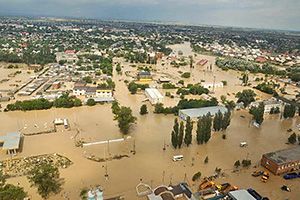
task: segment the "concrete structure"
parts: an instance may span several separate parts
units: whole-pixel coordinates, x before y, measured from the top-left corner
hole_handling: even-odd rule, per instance
[[[165,186],[163,185],[158,187],[153,190],[153,193],[152,193],[148,195],[147,196],[149,200],[171,200],[180,199],[185,200],[183,199],[190,200],[196,200],[191,190],[187,184],[185,183],[181,183],[175,186]]]
[[[109,98],[113,97],[113,91],[110,89],[97,89],[96,92],[95,96],[98,98]]]
[[[250,105],[251,108],[253,106],[258,107],[260,103],[263,103],[265,107],[264,108],[264,113],[266,114],[270,113],[271,109],[273,108],[275,108],[273,109],[278,108],[280,112],[282,111],[283,107],[283,102],[281,100],[277,100],[277,99],[273,97],[269,99],[268,100],[252,102]]]
[[[145,94],[151,103],[152,104],[162,103],[163,101],[164,96],[163,98],[163,96],[157,89],[153,88],[146,88],[145,90]]]
[[[256,200],[247,190],[243,189],[242,190],[238,190],[229,192],[228,195],[231,198],[229,199],[236,200]]]
[[[223,114],[227,112],[229,110],[226,107],[222,106],[212,106],[210,107],[197,108],[187,109],[183,109],[179,110],[178,116],[183,120],[186,120],[188,116],[189,118],[190,116],[191,120],[195,121],[200,117],[207,115],[209,113],[213,116],[220,111],[220,112],[224,113]]]
[[[3,145],[2,148],[8,153],[6,154],[14,155],[19,151],[21,139],[22,136],[21,135],[19,132],[14,132],[12,133],[8,133],[7,135],[1,136],[0,137],[0,143],[4,144]]]
[[[264,154],[262,157],[261,161],[261,165],[265,167],[265,168],[269,170],[276,175],[282,174],[288,172],[289,172],[300,169],[300,146],[297,146],[297,147],[286,149],[281,150]]]

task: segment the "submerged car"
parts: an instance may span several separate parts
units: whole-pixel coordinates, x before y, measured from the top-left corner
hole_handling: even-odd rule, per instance
[[[255,171],[251,174],[253,177],[257,177],[263,175],[264,172],[262,171]]]
[[[287,180],[290,179],[300,178],[300,171],[299,173],[293,172],[294,173],[289,173],[284,175],[283,178]]]
[[[288,186],[284,185],[281,187],[281,190],[289,192],[291,192],[291,190]]]

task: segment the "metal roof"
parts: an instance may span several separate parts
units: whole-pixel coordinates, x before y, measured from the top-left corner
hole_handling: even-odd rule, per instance
[[[191,118],[196,118],[201,117],[209,113],[212,115],[214,115],[220,111],[224,114],[225,113],[228,111],[226,107],[220,106],[212,106],[210,107],[197,108],[189,109],[183,109],[179,110],[179,113],[181,113],[185,115],[190,117]]]
[[[298,147],[286,149],[281,150],[264,154],[265,157],[273,161],[278,164],[283,164],[296,161],[300,161],[300,146],[298,146]]]
[[[153,99],[160,99],[164,97],[162,95],[157,89],[153,88],[147,88],[146,87],[145,92],[149,94],[149,96]]]
[[[0,142],[3,143],[3,149],[6,150],[18,149],[19,147],[21,136],[21,134],[17,132],[12,132],[14,133],[9,133],[3,136],[0,136]]]
[[[256,200],[247,190],[243,189],[242,190],[238,190],[229,192],[229,194],[228,195],[235,200]]]

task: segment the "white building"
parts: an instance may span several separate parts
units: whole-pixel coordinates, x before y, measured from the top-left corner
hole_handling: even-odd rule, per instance
[[[223,82],[215,82],[217,83],[209,82],[205,82],[200,84],[205,88],[209,89],[218,88],[223,88],[224,84],[223,86]]]
[[[198,118],[206,115],[209,113],[213,116],[220,111],[223,115],[224,114],[229,111],[228,110],[226,107],[220,106],[212,106],[208,107],[197,108],[187,109],[183,109],[179,110],[178,116],[183,120],[186,120],[188,116],[193,121],[197,121]]]
[[[282,111],[283,107],[283,102],[281,100],[277,100],[277,99],[273,97],[269,99],[268,100],[252,102],[250,105],[250,107],[254,106],[255,107],[259,106],[260,103],[263,103],[264,105],[264,113],[267,114],[265,113],[270,113],[270,112],[272,108],[274,109],[278,108],[280,112]]]
[[[163,98],[164,98],[162,94],[155,88],[146,88],[145,90],[145,94],[151,103],[152,104],[162,103],[163,102]]]

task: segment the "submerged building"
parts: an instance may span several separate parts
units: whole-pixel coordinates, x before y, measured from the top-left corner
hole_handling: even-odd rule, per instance
[[[179,110],[178,116],[183,120],[186,120],[188,116],[189,118],[190,116],[191,120],[195,121],[200,117],[207,115],[209,113],[213,116],[220,111],[223,115],[224,114],[229,110],[226,107],[222,106],[211,106],[209,107],[197,108],[187,109],[183,109]]]
[[[14,133],[9,133],[3,136],[0,136],[0,144],[2,144],[2,149],[6,151],[8,153],[6,154],[14,155],[18,152],[20,148],[20,144],[22,136],[21,133],[17,132],[12,132]]]
[[[276,175],[282,174],[288,172],[294,171],[300,169],[300,146],[292,148],[286,149],[285,149],[273,152],[267,153],[262,156],[261,163],[262,166],[269,170]]]

